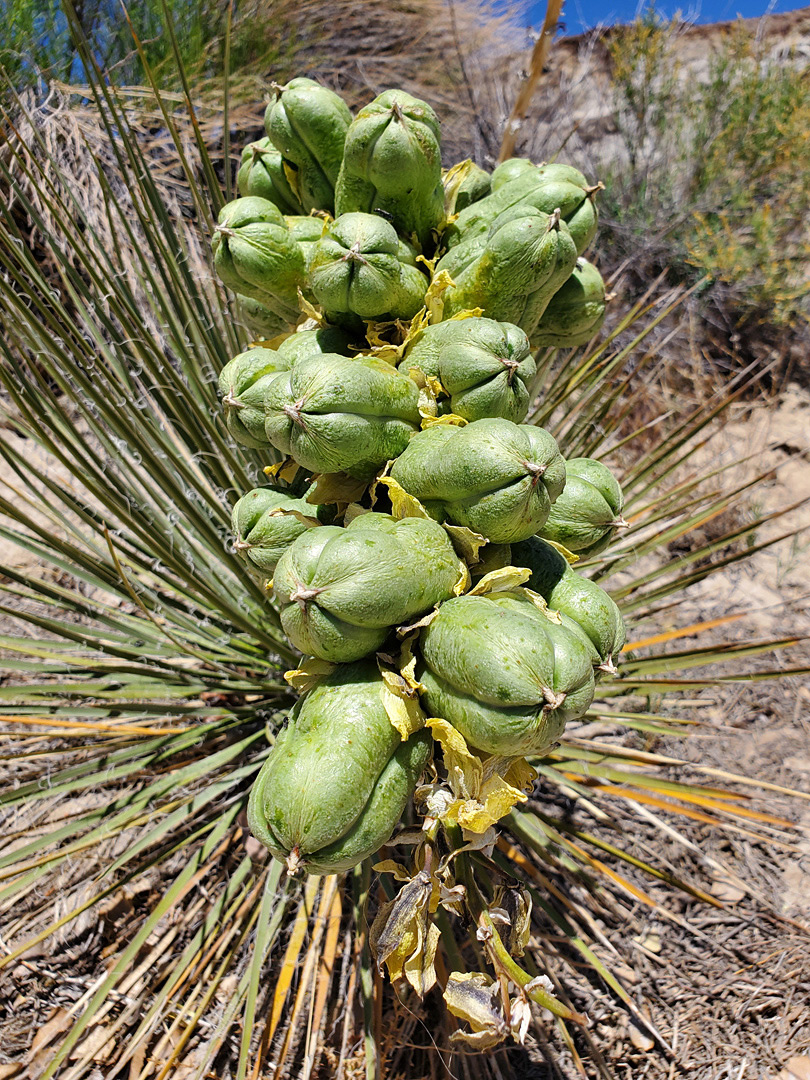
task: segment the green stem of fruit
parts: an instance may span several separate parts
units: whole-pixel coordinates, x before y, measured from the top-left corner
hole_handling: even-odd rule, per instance
[[[485,938],[487,948],[497,972],[506,974],[526,995],[529,999],[562,1019],[568,1020],[584,1026],[587,1022],[587,1017],[572,1010],[540,987],[530,988],[529,984],[533,981],[529,973],[520,967],[504,946],[489,912],[481,911],[478,920],[479,930]]]

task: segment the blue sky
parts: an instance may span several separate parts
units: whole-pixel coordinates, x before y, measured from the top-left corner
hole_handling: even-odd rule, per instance
[[[738,15],[747,18],[762,16],[768,10],[783,12],[800,8],[807,3],[777,0],[769,6],[767,0],[684,0],[680,4],[673,0],[660,0],[656,7],[660,14],[669,17],[679,10],[686,16],[698,22],[715,22],[735,19]],[[634,0],[565,0],[563,19],[567,34],[576,34],[599,23],[606,24],[632,21],[640,7],[647,6],[643,1],[640,5]],[[545,14],[545,3],[530,3],[525,22],[536,28],[541,25]]]

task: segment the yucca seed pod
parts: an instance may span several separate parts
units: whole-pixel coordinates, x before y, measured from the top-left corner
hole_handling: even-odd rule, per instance
[[[580,256],[571,276],[552,297],[532,335],[532,346],[566,348],[571,348],[587,343],[598,331],[604,322],[606,307],[606,294],[605,283],[597,268]]]
[[[577,250],[568,228],[557,213],[549,215],[521,203],[498,217],[489,230],[482,251],[474,240],[462,248],[470,257],[466,265],[458,263],[458,253],[451,251],[438,262],[436,272],[447,269],[455,283],[443,294],[445,319],[462,311],[481,307],[489,319],[516,324],[530,337],[551,298],[569,277],[576,264]]]
[[[289,368],[306,356],[330,354],[349,355],[350,340],[347,334],[338,327],[326,326],[310,330],[299,330],[289,336],[277,346],[278,354],[289,360]]]
[[[588,651],[579,639],[563,627],[552,624],[529,600],[497,595],[486,596],[466,595],[447,601],[419,638],[423,665],[417,668],[417,677],[424,688],[423,705],[430,714],[445,717],[476,749],[501,756],[541,755],[561,736],[566,722],[584,714],[592,701],[594,689],[593,669]]]
[[[247,145],[242,153],[240,169],[237,174],[237,189],[241,196],[257,196],[275,204],[284,215],[301,215],[305,211],[290,186],[284,170],[282,155],[266,137]]]
[[[272,445],[307,469],[317,473],[346,472],[357,478],[368,479],[387,461],[399,455],[420,426],[419,393],[414,382],[384,361],[368,356],[348,357],[329,353],[303,356],[279,382],[269,383],[264,399],[266,437]]]
[[[309,271],[310,288],[331,322],[339,322],[342,317],[369,320],[409,319],[423,307],[428,278],[410,262],[402,261],[399,239],[393,226],[377,215],[361,213],[347,213],[335,220],[316,244]]]
[[[235,551],[253,568],[267,574],[272,574],[280,558],[290,545],[313,525],[296,516],[292,511],[296,512],[313,523],[318,523],[321,517],[329,517],[327,508],[307,503],[304,498],[297,498],[288,491],[269,486],[251,490],[234,504],[231,520]]]
[[[469,159],[454,166],[442,175],[444,194],[445,215],[449,217],[460,212],[473,203],[487,196],[491,191],[491,175]]]
[[[306,270],[308,272],[317,242],[321,237],[324,227],[324,219],[314,216],[298,216],[286,215],[285,220],[293,240],[298,243],[304,256]]]
[[[566,461],[566,487],[552,508],[550,515],[539,534],[544,538],[560,544],[572,552],[585,556],[598,554],[611,542],[618,529],[627,526],[622,517],[623,495],[621,487],[611,471],[601,462],[587,458],[573,458]]]
[[[414,367],[439,380],[449,396],[449,411],[469,421],[490,417],[500,417],[519,423],[526,417],[529,405],[528,385],[536,374],[536,364],[531,354],[528,338],[519,327],[489,319],[473,318],[450,320],[428,326],[408,347],[399,366],[404,372]]]
[[[478,420],[464,426],[437,424],[415,435],[393,465],[391,475],[404,489],[420,501],[433,517],[470,528],[495,543],[511,543],[535,534],[547,518],[551,505],[563,489],[565,482],[565,466],[555,440],[548,432],[531,425],[518,425],[500,418]]]
[[[595,198],[602,186],[598,184],[590,185],[579,171],[569,166],[556,164],[535,166],[530,163],[523,167],[510,179],[494,188],[492,194],[467,208],[443,231],[442,242],[448,250],[486,232],[497,217],[518,204],[530,205],[543,212],[551,214],[558,210],[569,229],[576,245],[578,254],[582,254],[597,233],[598,215]]]
[[[264,392],[269,382],[279,374],[290,369],[291,360],[280,353],[263,347],[256,347],[239,354],[226,364],[219,375],[219,385],[225,414],[226,426],[235,440],[242,445],[262,449],[270,446],[265,431]]]
[[[423,249],[432,247],[432,231],[438,228],[444,218],[444,195],[441,172],[440,122],[429,105],[401,90],[389,89],[358,112],[347,134],[343,161],[336,189],[336,214],[381,211],[389,217],[396,231],[407,238],[415,237]]]
[[[237,294],[238,308],[242,321],[252,336],[253,340],[272,339],[282,334],[289,332],[290,324],[288,320],[280,317],[264,305],[250,297]]]
[[[298,77],[283,85],[273,84],[274,95],[267,107],[264,120],[267,134],[271,142],[294,169],[293,187],[304,212],[316,209],[334,212],[334,190],[342,160],[346,135],[352,120],[351,112],[345,102],[333,91],[308,78]]]
[[[626,631],[620,611],[611,597],[596,583],[576,572],[559,552],[539,537],[534,537],[526,541],[512,546],[512,561],[515,566],[526,567],[532,571],[531,578],[524,584],[544,598],[550,608],[570,617],[578,624],[594,645],[600,660],[599,668],[604,671],[615,671],[614,662],[626,642]]]
[[[382,680],[375,663],[344,665],[318,682],[293,708],[288,724],[281,730],[251,790],[248,806],[248,823],[252,834],[279,859],[286,862],[289,872],[335,874],[361,863],[389,840],[430,757],[432,743],[429,731],[418,732],[404,743],[390,722],[381,699]]]
[[[352,662],[379,649],[394,626],[410,621],[452,596],[463,569],[445,530],[431,519],[409,518],[396,521],[388,515],[371,513],[356,517],[347,528],[325,526],[300,536],[279,560],[274,577],[274,596],[278,604],[282,625],[292,644],[304,653],[338,663]]]
[[[281,211],[272,202],[256,197],[244,197],[222,206],[212,242],[215,269],[224,283],[238,293],[256,300],[290,326],[294,326],[299,316],[298,289],[306,286],[305,261],[300,247],[292,238]]]

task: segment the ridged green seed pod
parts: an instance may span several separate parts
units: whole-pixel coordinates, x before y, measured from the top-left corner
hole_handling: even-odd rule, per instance
[[[446,602],[421,636],[420,645],[424,666],[417,669],[417,677],[425,689],[422,702],[429,713],[445,717],[472,746],[487,753],[508,756],[543,754],[560,736],[567,721],[583,714],[590,705],[594,690],[593,670],[588,651],[579,639],[562,626],[555,626],[530,601],[496,596],[463,596]]]
[[[297,197],[305,213],[317,209],[334,212],[334,190],[342,160],[346,135],[352,120],[351,112],[345,102],[333,91],[308,78],[298,77],[283,86],[273,84],[275,96],[268,105],[265,114],[265,129],[271,142],[295,171],[293,182]]]
[[[438,262],[436,272],[447,269],[455,283],[444,294],[444,316],[449,317],[462,311],[480,307],[491,318],[501,322],[510,322],[519,327],[530,337],[551,298],[571,274],[576,264],[577,250],[567,226],[556,213],[548,215],[530,206],[521,204],[504,213],[491,226],[483,250],[479,250],[474,240],[463,248],[472,257],[463,269],[458,262],[458,253],[451,251]]]
[[[235,440],[242,445],[263,449],[270,445],[264,430],[264,391],[271,380],[291,367],[291,360],[276,351],[261,347],[255,347],[234,357],[220,372],[219,381],[227,428]]]
[[[445,215],[449,217],[460,212],[491,193],[491,175],[467,158],[443,174]]]
[[[582,628],[597,650],[602,671],[614,671],[614,663],[626,641],[626,633],[621,613],[612,598],[596,583],[580,575],[572,568],[561,554],[538,536],[512,546],[512,561],[515,566],[526,567],[532,571],[532,577],[524,584],[545,599],[550,608],[570,617]]]
[[[535,534],[547,519],[551,506],[565,486],[565,466],[555,440],[547,431],[530,425],[518,425],[500,418],[478,420],[462,427],[438,424],[418,433],[394,463],[390,474],[405,490],[418,499],[435,518],[470,528],[495,543],[512,543]]]
[[[599,461],[587,458],[574,458],[566,460],[566,487],[553,506],[548,519],[540,532],[542,538],[559,543],[570,551],[585,556],[595,555],[606,548],[618,530],[626,525],[622,517],[623,495],[620,485],[609,469]]]
[[[250,297],[237,294],[238,308],[242,321],[252,336],[253,340],[272,339],[284,333],[289,332],[290,326],[289,321],[280,317],[264,305]]]
[[[385,514],[369,513],[355,518],[347,528],[325,526],[300,536],[280,559],[274,577],[274,595],[279,607],[282,625],[292,644],[303,652],[333,662],[343,663],[357,660],[379,649],[394,626],[410,621],[452,596],[463,569],[445,530],[431,519],[407,518],[397,521]]]
[[[498,165],[493,172],[491,178],[491,191],[494,192],[524,173],[530,171],[536,167],[530,159],[522,158],[509,158]]]
[[[245,147],[242,153],[240,169],[237,174],[237,189],[241,196],[257,196],[274,203],[284,215],[303,215],[304,210],[290,186],[284,170],[282,155],[272,144],[269,139],[265,137]]]
[[[285,220],[293,240],[298,243],[304,256],[306,270],[308,272],[317,241],[320,240],[324,227],[324,219],[314,216],[298,216],[286,215]]]
[[[529,405],[528,383],[536,376],[536,364],[531,354],[528,338],[517,326],[488,319],[474,318],[450,320],[428,326],[407,349],[399,366],[404,372],[415,366],[427,374],[438,378],[449,396],[449,411],[469,421],[490,417],[500,417],[519,423],[526,417]]]
[[[286,861],[291,874],[300,869],[312,873],[332,874],[349,869],[373,854],[390,839],[428,761],[432,744],[429,732],[422,730],[403,743],[389,720],[381,699],[382,680],[375,663],[344,665],[325,678],[296,703],[286,727],[277,734],[276,741],[251,790],[247,820],[253,835],[279,859]]]
[[[277,352],[291,362],[287,366],[291,367],[305,356],[331,354],[348,355],[350,342],[347,334],[338,327],[320,327],[313,330],[300,330],[290,335],[277,347]]]
[[[326,516],[326,508],[307,503],[304,498],[297,498],[288,491],[267,486],[251,490],[235,503],[232,513],[232,528],[235,550],[251,567],[268,574],[272,574],[280,558],[297,537],[319,522],[321,515]],[[312,524],[302,521],[293,511],[311,520]]]
[[[443,232],[442,242],[448,250],[486,232],[497,217],[518,204],[530,205],[545,213],[552,213],[558,209],[575,242],[578,254],[582,254],[596,234],[599,220],[594,198],[601,189],[600,185],[589,185],[581,173],[569,166],[555,164],[534,166],[530,163],[510,179],[493,190],[492,194],[469,207]]]
[[[212,242],[214,265],[222,281],[236,292],[256,300],[292,327],[299,318],[298,289],[306,286],[304,257],[299,245],[292,239],[281,211],[270,201],[256,197],[244,197],[222,206]]]
[[[305,468],[316,473],[346,472],[357,478],[368,479],[387,461],[401,454],[420,425],[418,390],[414,382],[387,363],[369,356],[347,357],[333,354],[303,356],[287,375],[269,384],[264,399],[266,437],[271,444]]]
[[[428,278],[411,263],[402,261],[400,257],[400,242],[392,225],[375,214],[347,213],[333,222],[316,245],[310,267],[310,287],[315,298],[323,307],[330,321],[336,322],[347,316],[366,320],[409,319],[423,307]]]
[[[440,122],[429,105],[401,90],[390,89],[380,95],[357,114],[347,134],[343,161],[335,192],[336,213],[384,211],[389,216],[396,231],[409,238],[415,236],[423,249],[432,247],[432,232],[439,227],[444,218],[444,194],[441,175]]]
[[[604,322],[606,306],[606,293],[604,280],[595,266],[580,256],[571,276],[551,299],[532,335],[533,346],[569,348],[585,344],[598,332]]]

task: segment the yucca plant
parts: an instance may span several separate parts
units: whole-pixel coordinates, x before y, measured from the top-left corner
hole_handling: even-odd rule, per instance
[[[658,359],[648,343],[681,296],[652,289],[596,347],[541,357],[532,420],[551,429],[568,455],[603,455],[623,470],[629,526],[619,544],[589,568],[616,596],[633,631],[625,662],[589,714],[601,735],[582,728],[537,764],[542,786],[507,821],[491,860],[472,852],[468,864],[490,883],[515,879],[527,884],[535,907],[524,971],[551,979],[557,1016],[534,1010],[525,1047],[472,1057],[448,1041],[457,1024],[434,1000],[385,983],[369,956],[368,915],[396,888],[365,865],[349,876],[293,880],[250,838],[244,817],[248,791],[294,698],[281,673],[295,660],[262,589],[247,578],[230,542],[230,507],[258,479],[269,458],[235,445],[222,424],[216,373],[248,340],[208,263],[208,241],[217,211],[230,191],[229,147],[213,158],[190,87],[184,96],[114,89],[82,49],[92,85],[79,89],[106,136],[101,141],[79,123],[67,90],[58,108],[10,93],[1,163],[0,295],[4,404],[2,538],[19,551],[2,569],[4,680],[0,703],[10,745],[0,892],[4,923],[2,969],[23,988],[35,978],[48,1002],[30,1020],[40,1028],[27,1051],[27,1065],[41,1077],[294,1076],[504,1076],[543,1058],[582,1073],[610,1074],[597,1038],[579,1020],[625,1015],[653,1054],[670,1054],[666,1036],[627,988],[629,967],[610,940],[613,928],[644,925],[635,907],[686,926],[669,901],[675,894],[719,907],[700,877],[708,861],[679,829],[677,815],[791,847],[790,820],[752,804],[739,787],[791,793],[659,752],[657,740],[701,728],[677,710],[680,697],[721,681],[755,682],[787,674],[765,666],[695,678],[695,669],[764,655],[796,639],[669,647],[739,616],[679,626],[678,605],[687,587],[765,547],[753,538],[759,522],[738,523],[730,513],[758,481],[729,487],[721,467],[708,476],[690,464],[711,424],[757,377],[746,375],[679,415],[645,412]],[[483,946],[458,919],[442,913],[437,973],[475,970]],[[661,556],[662,547],[726,513],[732,524],[682,557]],[[137,123],[142,108],[166,131],[172,152],[159,161],[145,153]],[[693,866],[687,880],[654,845],[656,834],[682,846]],[[84,167],[82,188],[63,161],[68,136]]]

